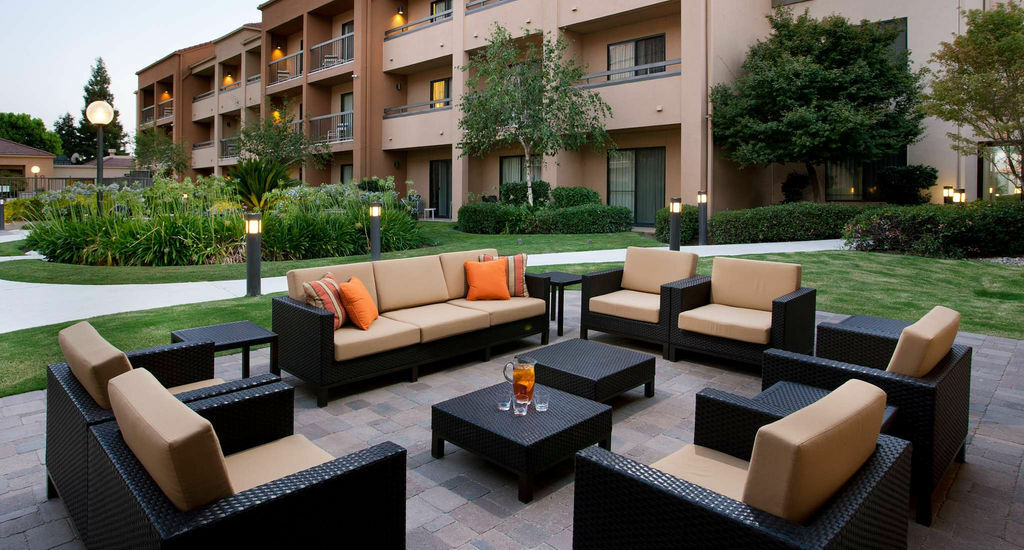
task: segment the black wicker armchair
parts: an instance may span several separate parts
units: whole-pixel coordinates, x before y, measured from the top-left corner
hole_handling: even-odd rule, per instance
[[[854,378],[870,382],[886,391],[889,405],[899,407],[890,433],[911,442],[914,447],[912,489],[916,502],[918,524],[930,525],[932,516],[932,493],[953,461],[964,462],[968,428],[972,348],[954,344],[947,355],[926,375],[920,378],[887,372],[886,367],[894,352],[902,330],[910,323],[858,316],[855,323],[823,323],[818,326],[817,357],[780,350],[768,350],[763,357],[762,387],[767,388],[779,381],[790,381],[831,390]]]
[[[113,411],[100,407],[74,375],[66,363],[58,363],[47,366],[47,387],[46,444],[47,496],[51,498],[60,495],[76,528],[83,539],[88,537],[87,491],[89,474],[87,458],[89,427],[114,420]],[[214,378],[214,346],[212,342],[174,344],[127,352],[127,356],[133,367],[147,369],[166,387],[180,386]],[[180,400],[187,403],[263,385],[280,380],[277,376],[268,374],[224,383],[177,394]]]
[[[294,547],[314,544],[330,547],[371,539],[375,548],[405,548],[405,506],[406,450],[389,441],[184,512],[176,508],[146,471],[122,437],[116,421],[90,427],[88,458],[93,473],[88,487],[90,532],[87,546],[101,548],[197,548],[224,545],[262,547]],[[224,453],[233,453],[292,435],[294,389],[283,383],[276,383],[192,403],[188,406],[210,421],[217,433]]]
[[[910,444],[897,438],[880,435],[875,452],[856,474],[807,522],[799,525],[601,448],[591,447],[576,454],[573,547],[581,549],[622,548],[768,548],[791,549],[834,548],[906,549],[907,543],[907,514],[910,471]],[[706,389],[697,394],[694,443],[749,461],[758,428],[786,416],[781,411],[718,390]]]

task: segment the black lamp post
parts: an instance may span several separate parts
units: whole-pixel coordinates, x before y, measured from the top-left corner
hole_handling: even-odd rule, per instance
[[[39,190],[38,179],[40,170],[39,166],[35,165],[31,167],[31,171],[34,177],[35,194],[39,194]]]
[[[952,204],[954,195],[954,188],[951,186],[943,186],[943,200],[944,204]]]
[[[97,214],[102,216],[103,157],[104,159],[104,138],[103,131],[104,127],[112,121],[114,114],[113,107],[105,101],[101,100],[92,102],[87,106],[86,113],[87,118],[97,129],[97,169],[96,186]]]
[[[699,245],[707,245],[707,191],[702,190],[697,193],[698,213],[698,227]]]
[[[369,207],[370,225],[370,245],[371,259],[374,261],[380,260],[381,254],[380,218],[383,205],[379,202],[372,202]]]
[[[962,206],[966,204],[967,201],[966,196],[966,190],[962,188],[959,188],[954,190],[953,198],[953,202]]]
[[[680,249],[680,235],[682,200],[683,199],[676,197],[670,199],[670,235],[669,246],[670,250],[677,251]]]
[[[262,227],[261,214],[257,212],[245,214],[246,242],[247,295],[251,297],[261,296],[261,237]]]
[[[5,200],[4,196],[0,195],[0,231],[5,230]]]

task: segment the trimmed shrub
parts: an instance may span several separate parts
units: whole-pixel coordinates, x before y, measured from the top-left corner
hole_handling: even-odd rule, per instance
[[[680,225],[680,242],[684,244],[688,243],[697,239],[698,233],[698,210],[697,206],[691,205],[683,205],[681,214]],[[670,215],[668,207],[660,209],[656,213],[655,234],[655,239],[664,243],[668,243],[670,239]]]
[[[842,238],[845,227],[854,217],[868,209],[877,208],[870,206],[799,202],[742,210],[722,211],[714,214],[709,221],[709,235],[716,244],[772,242]]]
[[[632,224],[632,213],[624,207],[591,204],[559,209],[532,209],[526,206],[517,206],[501,203],[473,203],[462,206],[459,211],[458,230],[468,233],[487,234],[533,234],[556,233],[564,234],[605,233],[629,231]]]
[[[562,234],[609,233],[631,231],[634,214],[626,207],[597,204],[587,204],[566,208],[551,210],[550,222],[550,232]]]
[[[568,187],[557,187],[551,190],[552,205],[556,208],[566,208],[591,204],[603,204],[599,193],[589,188],[581,186],[570,186]]]
[[[459,210],[459,219],[457,229],[466,233],[487,234],[523,234],[539,232],[537,217],[529,207],[524,205],[520,206],[501,203],[479,202],[464,205]]]
[[[905,205],[915,205],[927,203],[930,199],[930,193],[923,193],[934,186],[938,178],[938,170],[934,167],[922,165],[912,165],[903,167],[887,167],[878,172],[878,182],[882,200],[890,204]]]
[[[962,206],[942,205],[923,205],[911,207],[883,207],[862,213],[852,220],[844,234],[847,245],[857,250],[894,252],[935,257],[959,258],[997,256],[1019,256],[1024,254],[1024,204],[979,201]]]
[[[502,203],[515,206],[527,204],[527,186],[526,182],[506,182],[500,186],[500,199]],[[541,208],[546,207],[550,201],[550,192],[551,188],[548,182],[538,180],[531,183],[534,197],[534,207]]]

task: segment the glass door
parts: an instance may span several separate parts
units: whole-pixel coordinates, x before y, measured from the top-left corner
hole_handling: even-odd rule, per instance
[[[655,214],[665,203],[665,168],[666,148],[644,148],[627,150],[610,151],[608,157],[608,204],[626,207],[634,213],[634,223],[638,225],[653,226],[655,222]]]
[[[451,218],[451,172],[452,162],[449,158],[444,160],[434,160],[430,161],[430,193],[429,200],[430,208],[436,208],[436,217],[443,218]]]

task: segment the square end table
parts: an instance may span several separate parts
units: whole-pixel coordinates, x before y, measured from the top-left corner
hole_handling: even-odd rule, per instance
[[[595,401],[604,402],[642,384],[645,389],[645,396],[649,398],[655,395],[656,358],[652,355],[588,340],[572,339],[522,354],[536,360],[536,382]]]
[[[171,343],[186,342],[200,342],[213,341],[217,352],[232,349],[241,348],[243,352],[242,357],[242,377],[247,379],[250,375],[250,350],[251,346],[270,343],[270,373],[280,376],[280,370],[277,363],[277,351],[278,335],[250,321],[240,321],[215,325],[171,331]]]
[[[581,275],[555,271],[537,274],[538,277],[544,277],[549,279],[550,283],[550,304],[551,320],[555,321],[557,312],[557,336],[563,336],[564,312],[564,299],[565,287],[581,283],[582,279]]]

